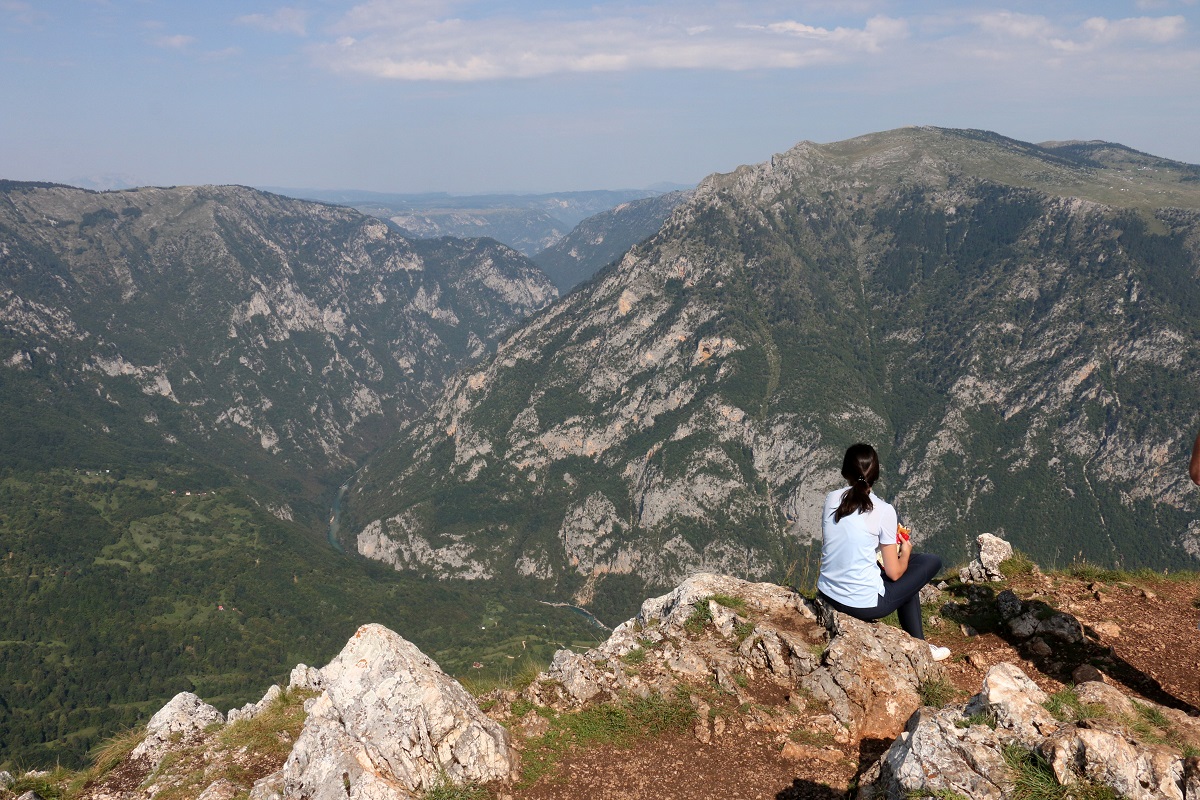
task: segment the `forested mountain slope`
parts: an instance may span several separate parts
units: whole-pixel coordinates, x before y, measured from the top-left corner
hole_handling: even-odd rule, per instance
[[[616,615],[651,587],[666,587],[697,566],[749,577],[791,577],[816,568],[808,544],[818,536],[820,498],[841,481],[836,471],[846,444],[863,439],[879,446],[885,466],[879,492],[896,502],[924,546],[954,562],[979,531],[999,532],[1049,566],[1082,559],[1128,567],[1193,566],[1200,538],[1197,497],[1182,466],[1200,420],[1194,369],[1200,361],[1200,169],[1101,142],[1031,145],[981,131],[907,128],[828,145],[803,143],[763,164],[708,178],[657,234],[582,289],[532,318],[483,367],[457,377],[429,415],[362,470],[349,497],[351,541],[362,552],[419,574],[526,581]]]
[[[381,222],[349,209],[294,200],[240,187],[147,188],[105,193],[10,182],[0,186],[0,354],[4,379],[0,408],[10,465],[103,466],[190,451],[248,473],[265,472],[286,494],[293,481],[312,482],[342,471],[425,406],[451,371],[486,351],[488,343],[517,320],[549,302],[557,293],[536,267],[510,249],[493,242],[415,246]]]
[[[61,186],[0,182],[0,688],[0,767],[79,763],[91,744],[146,717],[178,690],[192,686],[215,702],[236,706],[297,660],[325,660],[356,627],[371,620],[406,627],[457,671],[480,659],[489,669],[512,668],[502,652],[549,653],[588,630],[583,619],[492,587],[483,592],[416,580],[335,552],[324,533],[333,491],[360,459],[424,409],[453,370],[485,354],[502,331],[557,296],[547,277],[517,252],[489,240],[412,243],[381,221],[345,208],[298,201],[239,187],[179,187],[96,193]]]

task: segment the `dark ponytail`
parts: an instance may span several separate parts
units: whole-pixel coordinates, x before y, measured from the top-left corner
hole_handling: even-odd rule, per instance
[[[879,463],[876,451],[868,444],[858,443],[849,447],[844,456],[841,474],[852,485],[843,493],[840,504],[833,514],[834,523],[853,513],[862,513],[873,509],[873,504],[870,498],[871,487],[879,477]]]

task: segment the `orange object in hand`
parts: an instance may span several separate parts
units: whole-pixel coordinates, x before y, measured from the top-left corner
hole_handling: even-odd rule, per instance
[[[911,529],[906,527],[902,524],[898,524],[897,529],[897,536],[898,540],[907,541],[910,539],[910,535]]]

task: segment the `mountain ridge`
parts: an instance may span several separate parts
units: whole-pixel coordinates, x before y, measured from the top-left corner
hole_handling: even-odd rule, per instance
[[[455,378],[429,414],[361,471],[347,503],[360,548],[389,553],[396,567],[432,575],[457,571],[539,582],[586,605],[669,584],[690,568],[718,569],[751,578],[782,575],[790,563],[811,570],[820,499],[836,485],[841,451],[852,440],[876,441],[885,460],[884,489],[912,518],[922,541],[956,559],[980,530],[1007,530],[1017,544],[1054,563],[1073,558],[1159,567],[1191,563],[1195,500],[1166,457],[1188,445],[1199,418],[1189,403],[1184,365],[1196,359],[1197,252],[1200,193],[1174,162],[1118,159],[1118,167],[1100,173],[1058,153],[986,132],[912,128],[826,145],[803,143],[763,163],[708,177],[656,234],[572,295],[534,316],[480,369]],[[1019,182],[1084,189],[1083,199],[1037,192]],[[1164,534],[1145,532],[1138,518],[1153,515]],[[1009,510],[1018,498],[1030,511],[1016,518]],[[962,165],[990,164],[979,176]]]

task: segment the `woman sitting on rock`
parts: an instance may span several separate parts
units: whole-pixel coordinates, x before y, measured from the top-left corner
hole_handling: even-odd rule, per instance
[[[825,499],[822,520],[823,546],[818,588],[820,599],[836,610],[865,621],[877,620],[895,611],[903,630],[915,638],[924,640],[919,591],[942,569],[942,560],[937,555],[913,553],[908,536],[898,537],[898,518],[894,508],[870,491],[880,472],[878,454],[870,445],[859,443],[847,448],[840,473],[849,483],[848,489],[834,489]],[[934,660],[939,661],[951,655],[948,648],[929,645]],[[876,552],[883,558],[881,566]]]

